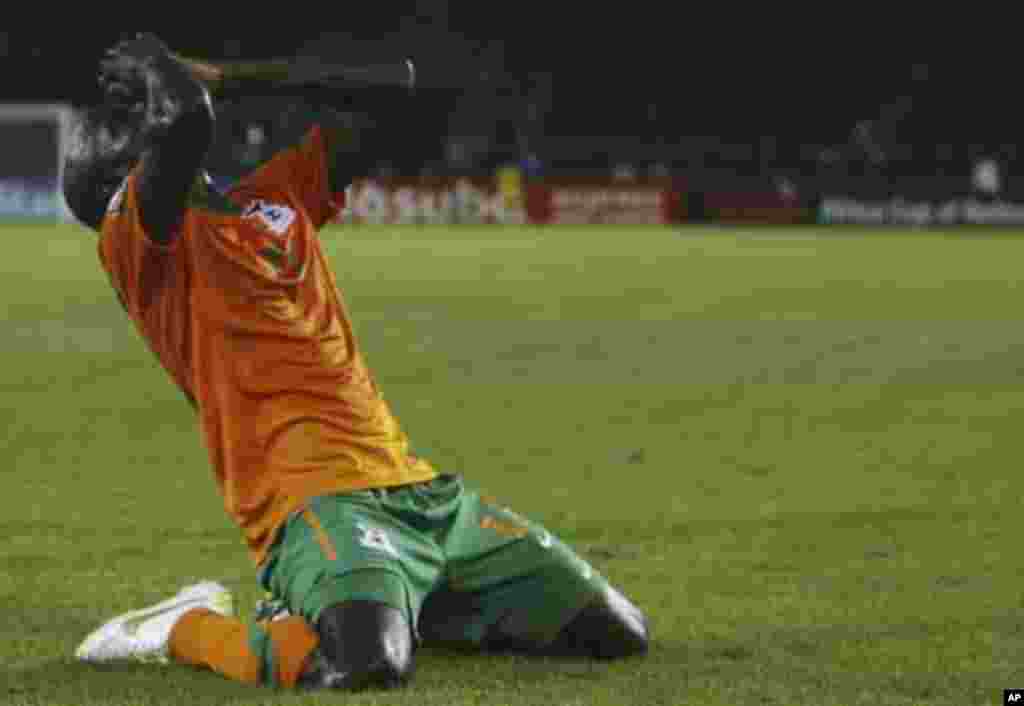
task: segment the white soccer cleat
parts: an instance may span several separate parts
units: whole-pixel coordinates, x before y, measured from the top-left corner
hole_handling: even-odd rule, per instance
[[[214,582],[205,582],[186,587],[173,597],[153,606],[121,615],[107,622],[88,636],[76,650],[76,659],[89,662],[103,662],[123,660],[164,663],[169,661],[168,646],[171,632],[175,624],[188,612],[197,608],[206,609],[224,616],[232,616],[234,612],[232,594],[223,586]]]

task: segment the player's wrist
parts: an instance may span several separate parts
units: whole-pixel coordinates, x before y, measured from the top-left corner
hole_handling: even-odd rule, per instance
[[[206,88],[210,94],[214,95],[221,92],[225,78],[225,72],[223,67],[213,63],[186,57],[175,54],[173,57],[178,63],[186,68],[194,79]]]

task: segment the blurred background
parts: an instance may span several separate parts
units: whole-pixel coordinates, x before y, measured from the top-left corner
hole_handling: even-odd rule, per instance
[[[352,97],[374,163],[347,195],[343,230],[322,239],[365,352],[419,453],[548,525],[651,612],[657,643],[650,660],[619,666],[424,653],[417,686],[379,703],[439,706],[470,704],[877,704],[881,706],[991,704],[1000,688],[1020,685],[1024,637],[1020,438],[1024,422],[1023,195],[1016,42],[998,39],[982,6],[905,5],[913,24],[896,24],[895,6],[653,3],[525,3],[420,1],[271,7],[271,17],[221,28],[154,28],[180,53],[231,61],[311,54],[352,62],[412,57],[419,67],[420,89]],[[96,63],[125,32],[81,30],[92,23],[63,13],[50,24],[0,30],[0,135],[0,395],[0,481],[0,704],[281,704],[279,692],[236,691],[199,671],[96,669],[68,660],[80,638],[108,617],[175,591],[182,577],[210,575],[237,589],[243,616],[261,595],[213,485],[193,414],[120,308],[87,230],[60,220],[59,127],[71,107],[97,101]],[[207,167],[225,185],[302,135],[315,117],[303,102],[254,97],[218,107],[218,136]]]
[[[1011,47],[994,40],[976,48],[966,34],[955,43],[935,26],[900,27],[876,17],[818,18],[812,29],[806,17],[765,14],[678,16],[656,5],[554,12],[435,0],[415,0],[346,14],[340,30],[290,32],[273,22],[232,31],[195,28],[157,33],[180,53],[215,59],[257,59],[304,53],[356,61],[411,56],[419,67],[421,85],[415,96],[393,95],[353,101],[352,110],[370,113],[378,178],[493,178],[504,168],[515,168],[518,179],[613,179],[616,184],[674,179],[663,213],[670,220],[754,219],[776,207],[779,220],[821,220],[821,201],[843,197],[830,210],[832,221],[877,201],[928,202],[938,210],[953,198],[1013,202],[1024,189],[1015,182],[1019,161]],[[0,33],[0,61],[10,68],[0,89],[0,102],[85,104],[97,99],[94,68],[102,52],[125,33],[78,35],[7,31]],[[301,102],[254,98],[220,106],[219,134],[210,169],[229,180],[302,134],[312,118]],[[783,210],[797,204],[808,213]]]

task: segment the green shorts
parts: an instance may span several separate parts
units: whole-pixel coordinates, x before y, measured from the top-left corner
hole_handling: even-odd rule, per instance
[[[289,519],[260,570],[259,581],[271,596],[314,624],[325,607],[349,600],[381,601],[403,612],[422,643],[479,649],[496,637],[506,642],[541,647],[551,642],[576,613],[606,591],[607,583],[599,573],[547,530],[465,488],[459,477],[445,475],[426,483],[316,498]]]

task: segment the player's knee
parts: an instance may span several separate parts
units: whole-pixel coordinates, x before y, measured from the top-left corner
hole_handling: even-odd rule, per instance
[[[601,598],[585,608],[578,616],[565,627],[556,642],[562,647],[576,653],[585,653],[601,659],[614,659],[646,654],[649,648],[649,632],[647,619],[643,612],[619,591],[610,587]]]
[[[317,623],[317,628],[320,638],[320,648],[329,672],[324,681],[325,687],[353,690],[369,688],[391,688],[404,685],[411,676],[413,664],[413,641],[411,627],[402,612],[384,603],[371,601],[353,600],[333,605],[323,611]]]

